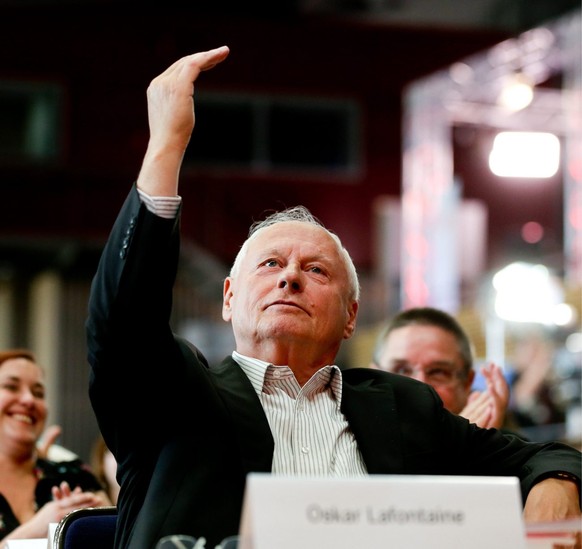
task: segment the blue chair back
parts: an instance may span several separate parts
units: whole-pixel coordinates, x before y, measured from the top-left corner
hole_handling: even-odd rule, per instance
[[[54,545],[55,549],[112,549],[114,544],[115,531],[117,519],[117,509],[113,506],[101,507],[79,509],[71,512],[60,521],[55,532]]]

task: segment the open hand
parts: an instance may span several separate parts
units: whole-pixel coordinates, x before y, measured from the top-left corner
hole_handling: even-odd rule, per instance
[[[485,391],[476,391],[472,392],[465,407],[459,414],[473,423],[485,428],[495,428],[499,429],[503,425],[510,395],[510,389],[501,369],[498,365],[491,363],[481,368],[482,375],[484,375],[487,387]]]

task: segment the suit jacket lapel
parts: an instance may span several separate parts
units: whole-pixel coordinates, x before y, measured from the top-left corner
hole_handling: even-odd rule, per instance
[[[397,414],[393,392],[389,384],[373,385],[369,381],[351,385],[344,374],[341,408],[347,419],[354,434],[369,473],[374,474],[402,473],[403,467],[403,460]],[[258,398],[248,378],[232,358],[228,357],[219,365],[210,369],[217,388],[237,430],[238,440],[246,472],[271,472],[274,443],[268,421]]]
[[[216,386],[223,399],[224,404],[229,411],[233,422],[237,429],[237,436],[246,472],[271,472],[274,449],[274,442],[267,418],[255,391],[246,375],[231,357],[227,357],[219,366],[211,368],[210,371],[214,378]]]
[[[367,382],[354,385],[346,382],[345,375],[342,391],[342,411],[346,416],[356,439],[369,473],[374,474],[400,473],[403,469],[403,460],[397,414],[392,388],[387,384],[377,385],[373,387]]]

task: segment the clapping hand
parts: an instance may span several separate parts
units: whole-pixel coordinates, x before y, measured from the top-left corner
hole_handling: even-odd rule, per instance
[[[108,504],[101,495],[92,492],[84,491],[78,487],[71,489],[67,482],[63,482],[59,486],[52,487],[52,493],[53,499],[41,507],[34,515],[34,516],[24,523],[8,537],[11,539],[44,538],[47,536],[49,523],[58,523],[65,516],[73,510],[81,508],[104,506]]]
[[[495,428],[499,429],[503,424],[507,407],[509,402],[510,392],[509,386],[504,376],[501,368],[497,365],[491,363],[481,368],[481,371],[485,379],[487,387],[485,391],[473,391],[469,397],[468,402],[464,409],[459,414],[473,423],[485,428]]]

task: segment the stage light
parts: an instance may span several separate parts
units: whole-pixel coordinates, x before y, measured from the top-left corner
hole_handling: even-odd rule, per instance
[[[497,316],[505,321],[561,325],[568,324],[573,317],[573,311],[564,301],[563,290],[559,282],[544,265],[539,264],[535,265],[522,262],[515,262],[498,271],[494,276],[492,282],[496,293],[494,307]]]
[[[498,98],[498,104],[503,107],[511,111],[518,111],[524,109],[532,102],[534,94],[532,85],[528,78],[521,73],[516,73],[509,78],[508,82],[504,86]]]
[[[494,174],[501,177],[540,178],[548,178],[554,176],[558,171],[560,159],[560,143],[558,138],[551,133],[539,132],[501,132],[496,135],[489,157],[489,167]]]
[[[534,244],[540,242],[544,235],[544,229],[541,224],[533,221],[531,221],[524,224],[521,229],[521,235],[524,241],[530,244]]]

